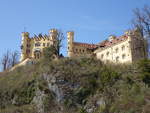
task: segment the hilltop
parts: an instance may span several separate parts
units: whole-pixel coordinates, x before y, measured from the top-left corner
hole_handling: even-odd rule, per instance
[[[50,61],[42,60],[36,63],[36,64],[19,67],[14,70],[10,72],[6,72],[0,73],[0,113],[149,113],[150,111],[150,64],[150,60],[143,60],[138,62],[131,65],[116,65],[107,63],[107,64],[102,63],[100,60],[84,58],[76,59],[63,58],[59,60]]]

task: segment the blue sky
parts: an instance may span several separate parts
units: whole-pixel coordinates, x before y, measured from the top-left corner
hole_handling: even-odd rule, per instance
[[[150,5],[150,0],[0,0],[0,43],[1,41],[0,48],[0,57],[7,49],[12,50],[16,50],[20,51],[21,32],[23,32],[25,27],[28,32],[33,36],[33,34],[44,33],[42,34],[48,33],[48,30],[52,28],[57,28],[62,30],[66,34],[67,31],[73,30],[75,33],[75,40],[79,42],[97,43],[105,39],[112,34],[118,35],[122,35],[124,31],[131,27],[131,19],[133,18],[133,14],[132,10],[136,8],[136,7],[140,8],[146,5]],[[64,47],[63,53],[66,55],[66,44]]]

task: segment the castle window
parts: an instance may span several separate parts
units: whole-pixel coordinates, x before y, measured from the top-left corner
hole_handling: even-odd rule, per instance
[[[41,52],[36,50],[34,53],[34,58],[36,59],[40,59],[41,55]]]
[[[122,49],[123,52],[125,50],[125,46],[123,44]]]
[[[27,47],[30,47],[30,44],[27,44]]]
[[[40,53],[37,54],[37,59],[41,58],[40,57]]]
[[[76,49],[76,52],[78,52],[78,49]]]
[[[45,47],[45,43],[43,43],[44,48]]]
[[[102,60],[104,56],[104,55],[102,53],[101,58]]]
[[[41,45],[38,41],[36,44],[35,42],[35,47],[37,47]]]
[[[119,57],[116,57],[116,62],[119,62]]]
[[[85,52],[83,49],[83,54]]]
[[[30,51],[28,48],[26,51],[27,54],[31,52]]]
[[[107,57],[109,56],[109,52],[106,53]]]
[[[117,54],[119,50],[119,49],[117,47],[115,50]]]
[[[122,56],[122,59],[125,59],[126,55],[124,53]]]
[[[50,43],[47,43],[47,47],[51,46],[50,45]]]
[[[80,51],[81,53],[81,48]]]

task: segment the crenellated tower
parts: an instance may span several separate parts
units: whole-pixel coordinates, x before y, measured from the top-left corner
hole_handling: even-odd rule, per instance
[[[55,40],[58,34],[58,30],[56,29],[52,29],[48,32],[50,33],[51,40]]]
[[[68,46],[67,49],[68,53],[68,57],[73,57],[73,48],[74,36],[74,32],[72,31],[68,32],[67,33],[67,42]]]
[[[23,32],[21,36],[22,36],[21,47],[21,56],[20,61],[22,61],[27,58],[29,57],[28,50],[29,52],[28,46],[29,48],[29,41],[30,41],[29,37],[29,33],[27,32]]]

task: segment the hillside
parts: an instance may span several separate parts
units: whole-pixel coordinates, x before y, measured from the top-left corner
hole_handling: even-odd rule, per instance
[[[150,113],[150,64],[150,60],[144,60],[134,64],[130,65],[123,65],[103,64],[100,60],[82,58],[84,59],[69,59],[66,58],[55,61],[47,61],[43,60],[33,65],[29,65],[20,67],[10,72],[6,72],[0,73],[0,113]]]

